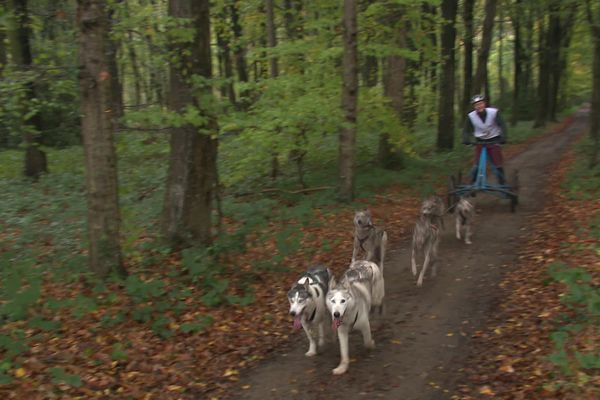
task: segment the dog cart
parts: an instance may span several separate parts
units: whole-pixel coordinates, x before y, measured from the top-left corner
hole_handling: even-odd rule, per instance
[[[518,179],[518,170],[512,171],[510,179],[506,180],[508,184],[489,184],[487,177],[487,161],[488,155],[486,146],[483,146],[478,163],[475,182],[471,184],[462,184],[462,176],[460,172],[455,176],[450,176],[449,181],[449,186],[447,198],[448,204],[448,208],[452,211],[459,198],[465,196],[473,196],[478,192],[488,193],[497,197],[508,199],[510,200],[510,208],[511,212],[515,212],[518,201],[518,190],[519,186]],[[490,161],[490,167],[495,170],[494,166]]]

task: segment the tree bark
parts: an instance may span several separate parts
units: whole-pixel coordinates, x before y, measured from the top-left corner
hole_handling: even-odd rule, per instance
[[[589,154],[589,164],[590,168],[596,167],[600,161],[600,8],[593,9],[590,0],[585,0],[585,8],[586,14],[590,27],[592,37],[592,41],[594,45],[593,66],[592,89],[592,97],[590,117],[590,134],[591,148]]]
[[[471,110],[470,100],[474,93],[472,88],[473,70],[473,38],[474,34],[473,17],[475,0],[464,0],[463,6],[464,36],[464,53],[463,76],[463,90],[462,111],[461,115],[465,115]]]
[[[343,7],[343,41],[344,45],[343,64],[342,107],[344,117],[343,125],[340,130],[339,141],[339,171],[340,179],[339,198],[344,201],[352,201],[354,197],[355,182],[356,132],[357,114],[358,84],[357,8],[357,0],[344,0]]]
[[[223,12],[218,16],[221,20],[215,29],[217,40],[219,67],[220,76],[226,80],[220,87],[222,97],[226,97],[232,105],[236,105],[236,96],[233,81],[233,63],[231,57],[231,49],[229,35],[225,30],[227,15]]]
[[[111,90],[112,86],[107,57],[108,29],[109,24],[106,0],[78,0],[77,20],[79,29],[80,63],[80,84],[82,111],[82,131],[85,156],[86,184],[88,212],[89,261],[90,269],[103,278],[113,271],[123,276],[127,274],[122,263],[120,240],[120,216],[118,202],[118,189],[117,158],[113,140],[114,130],[111,107],[112,99]]]
[[[538,99],[536,110],[536,117],[533,125],[535,128],[544,126],[547,120],[548,114],[549,86],[548,88],[549,74],[549,50],[547,46],[548,41],[547,38],[549,29],[545,25],[545,15],[542,15],[539,21],[538,38],[538,69],[539,67],[537,87]]]
[[[523,48],[521,26],[522,0],[516,0],[514,7],[515,7],[511,17],[514,33],[513,57],[514,61],[513,66],[513,88],[511,117],[510,122],[512,126],[516,125],[520,116],[520,95],[522,88],[522,80],[523,72],[522,68]]]
[[[28,71],[33,67],[33,59],[30,44],[30,39],[31,31],[29,27],[29,22],[27,0],[10,0],[9,4],[15,15],[15,20],[11,22],[11,27],[8,32],[12,61],[19,70]],[[24,121],[24,126],[22,126],[22,135],[26,148],[24,162],[24,175],[37,180],[42,173],[48,172],[46,154],[39,147],[39,135],[43,130],[43,126],[41,117],[36,111]],[[29,106],[36,97],[36,91],[34,83],[28,83],[26,90],[26,101],[23,112],[24,115],[30,114]]]
[[[107,48],[107,53],[108,71],[111,77],[111,83],[112,87],[110,92],[112,96],[111,105],[112,114],[113,118],[117,119],[123,116],[123,89],[119,77],[119,72],[117,58],[118,49],[119,45],[108,34],[108,39],[106,44]],[[109,31],[111,30],[114,23],[114,12],[110,7],[108,11],[109,27]],[[123,2],[121,0],[117,2]]]
[[[497,105],[501,107],[504,105],[506,92],[506,82],[504,79],[504,64],[503,60],[504,52],[504,13],[501,7],[499,11],[498,34],[498,75],[499,93],[499,97]]]
[[[406,77],[407,61],[404,57],[397,55],[391,55],[386,57],[384,67],[383,81],[384,87],[384,95],[390,99],[393,108],[399,121],[403,121],[404,115],[404,104],[405,100],[404,93]],[[389,141],[389,135],[386,133],[381,134],[378,146],[378,164],[384,168],[401,168],[403,165],[402,149],[393,149]],[[407,28],[406,23],[403,19],[403,10],[399,7],[397,7],[390,12],[395,46],[399,49],[407,49]]]
[[[169,13],[170,17],[192,19],[195,32],[192,43],[176,43],[172,45],[174,54],[180,57],[179,61],[170,65],[170,89],[168,99],[169,110],[180,114],[189,106],[199,109],[201,115],[207,117],[207,122],[201,126],[194,126],[187,122],[172,130],[170,141],[170,156],[163,216],[163,234],[174,245],[197,243],[208,245],[212,239],[212,202],[214,195],[216,178],[217,138],[217,120],[207,110],[211,100],[211,88],[207,86],[199,88],[193,86],[191,79],[194,75],[210,79],[212,75],[210,41],[209,0],[169,0]]]
[[[266,14],[266,20],[267,42],[269,48],[274,49],[277,47],[277,41],[275,21],[273,0],[265,0]],[[278,64],[278,59],[272,53],[269,58],[270,68],[270,77],[275,78],[279,75]]]
[[[230,0],[229,10],[231,17],[232,29],[235,41],[234,40],[233,50],[238,78],[241,82],[248,82],[248,75],[246,61],[245,57],[246,53],[245,47],[243,45],[242,40],[242,27],[239,21],[239,15],[238,11],[239,3],[237,0]]]
[[[474,93],[481,93],[488,85],[488,73],[487,64],[489,56],[493,34],[493,28],[496,11],[497,0],[486,0],[485,7],[485,16],[483,26],[481,45],[477,54],[477,67],[473,82],[473,89]],[[484,94],[490,103],[490,96],[489,89],[487,89]]]
[[[458,5],[458,0],[443,0],[441,5],[443,22],[441,40],[441,53],[442,65],[439,86],[438,124],[437,129],[437,148],[441,150],[453,149],[455,123],[454,118],[455,69],[455,44],[456,34],[455,23]]]

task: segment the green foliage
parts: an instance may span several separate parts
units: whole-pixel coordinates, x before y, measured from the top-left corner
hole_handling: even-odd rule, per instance
[[[209,316],[198,316],[195,322],[186,323],[182,324],[180,328],[183,333],[198,333],[202,332],[214,322],[213,318]]]
[[[52,382],[58,384],[65,384],[74,387],[81,387],[82,383],[81,379],[78,375],[74,374],[70,374],[66,372],[63,368],[58,367],[54,367],[49,369],[49,373],[52,379]]]
[[[125,349],[125,345],[121,343],[114,343],[112,349],[111,355],[111,359],[114,361],[122,361],[127,359],[128,357],[127,353]]]
[[[551,338],[554,343],[555,351],[549,356],[549,360],[561,369],[562,373],[568,376],[573,375],[575,371],[582,369],[586,371],[600,371],[600,348],[596,347],[584,352],[572,350],[570,343],[572,334],[579,332],[585,325],[589,325],[594,330],[600,333],[600,288],[591,285],[591,275],[582,268],[572,268],[563,263],[556,262],[549,266],[549,274],[553,279],[566,285],[567,291],[560,300],[572,310],[573,314],[559,329],[551,334]]]
[[[573,199],[580,199],[589,200],[597,198],[600,194],[600,164],[590,169],[589,162],[589,153],[593,144],[590,138],[587,137],[579,143],[576,148],[577,157],[573,166],[561,186],[566,189],[569,197]]]

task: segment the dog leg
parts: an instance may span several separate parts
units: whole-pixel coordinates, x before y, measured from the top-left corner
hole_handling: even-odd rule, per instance
[[[315,356],[317,353],[317,344],[312,334],[310,329],[304,324],[302,325],[309,341],[309,348],[307,352],[306,351],[305,356],[310,357]]]
[[[427,252],[425,256],[424,262],[417,282],[417,286],[420,287],[422,286],[425,272],[426,272],[426,270],[430,261],[430,252]]]
[[[472,244],[471,239],[471,233],[472,235],[470,223],[467,223],[465,226],[465,243],[468,244]]]
[[[387,243],[387,232],[384,231],[382,237],[381,241],[380,254],[381,265],[380,266],[381,273],[383,274],[384,262],[385,254]]]
[[[375,343],[373,339],[372,338],[370,326],[370,322],[368,320],[362,325],[361,330],[361,334],[362,332],[364,346],[368,349],[374,349],[375,347]]]
[[[457,215],[456,220],[456,238],[459,240],[461,240],[461,228],[460,215]]]
[[[318,329],[319,335],[318,344],[320,348],[324,347],[325,343],[325,324],[322,322],[318,324]]]
[[[349,362],[349,347],[348,343],[349,335],[349,329],[344,326],[340,326],[337,331],[338,331],[338,337],[340,344],[340,351],[341,357],[340,364],[332,371],[334,375],[339,375],[343,374],[348,370]]]
[[[415,252],[416,253],[415,247],[413,244],[412,250],[411,263],[413,277],[417,275],[416,256]]]

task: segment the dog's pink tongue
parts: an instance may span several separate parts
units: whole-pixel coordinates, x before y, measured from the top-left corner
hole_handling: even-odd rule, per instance
[[[301,315],[297,315],[294,319],[293,325],[294,329],[298,329],[302,328]]]
[[[337,330],[342,323],[342,320],[340,319],[334,318],[332,321],[332,328],[333,330]]]

